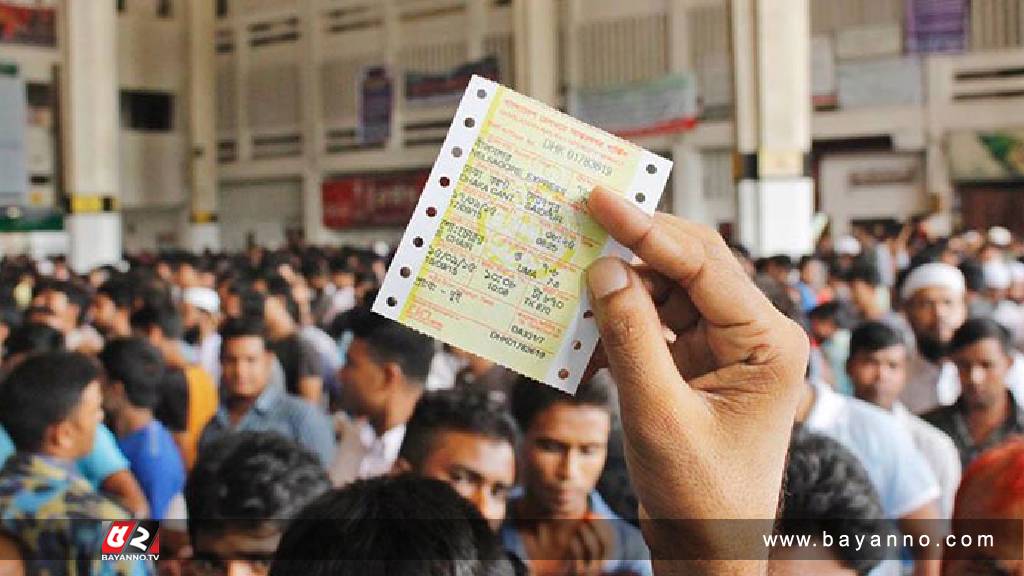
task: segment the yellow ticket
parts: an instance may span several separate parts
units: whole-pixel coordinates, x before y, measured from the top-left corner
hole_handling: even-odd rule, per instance
[[[475,76],[468,86],[431,174],[373,307],[377,313],[562,390],[573,394],[598,340],[583,279],[585,268],[601,255],[615,255],[628,259],[632,256],[587,215],[585,199],[596,185],[624,194],[648,214],[655,210],[671,171],[672,162],[486,79]]]

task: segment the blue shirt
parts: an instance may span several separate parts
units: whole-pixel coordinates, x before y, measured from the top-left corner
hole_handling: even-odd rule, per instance
[[[332,462],[335,452],[335,436],[332,424],[328,417],[308,402],[287,394],[282,379],[276,376],[270,381],[253,406],[235,426],[231,424],[229,413],[225,405],[223,386],[221,404],[213,418],[204,429],[200,439],[200,450],[224,434],[246,431],[265,431],[276,432],[300,444],[317,456],[325,467]]]
[[[160,422],[153,420],[147,425],[129,434],[118,439],[118,445],[129,461],[132,471],[146,496],[150,507],[152,519],[161,520],[165,517],[169,504],[173,498],[182,492],[185,484],[185,471],[178,449],[171,435]]]
[[[643,576],[651,576],[653,572],[649,551],[638,528],[621,519],[609,508],[597,491],[592,491],[589,497],[590,514],[611,522],[615,538],[609,558],[602,567],[602,574],[628,573]],[[513,503],[518,498],[514,497],[510,502],[508,515],[500,530],[499,536],[506,551],[515,556],[525,565],[529,567],[529,557],[512,515]]]
[[[129,468],[129,463],[118,447],[114,435],[106,426],[101,424],[97,429],[92,450],[89,454],[76,462],[78,473],[88,481],[94,489],[99,489],[105,479],[115,473]],[[14,445],[6,431],[0,425],[0,466],[16,451]]]

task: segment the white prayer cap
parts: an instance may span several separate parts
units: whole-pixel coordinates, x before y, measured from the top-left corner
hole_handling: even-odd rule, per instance
[[[214,290],[203,287],[189,287],[184,290],[183,297],[184,302],[208,313],[213,314],[219,313],[220,309],[220,299],[218,295]]]
[[[1003,226],[994,226],[989,229],[988,234],[988,242],[997,246],[1004,247],[1009,246],[1012,242],[1013,237],[1011,232]]]
[[[962,295],[965,291],[965,282],[964,277],[960,270],[948,264],[935,262],[922,265],[912,270],[904,282],[901,294],[904,300],[912,298],[915,293],[922,289],[936,287],[947,288]]]
[[[861,246],[859,241],[853,237],[848,235],[839,238],[834,246],[837,254],[841,255],[858,256],[861,252]]]
[[[1024,282],[1024,263],[1017,261],[1013,261],[1008,264],[1013,282]]]
[[[963,234],[963,238],[967,243],[972,245],[976,245],[981,243],[983,239],[981,234],[977,230],[969,230]]]
[[[999,290],[1004,290],[1010,287],[1012,279],[1011,273],[1009,267],[1002,261],[995,260],[984,263],[982,267],[985,286],[990,289]]]

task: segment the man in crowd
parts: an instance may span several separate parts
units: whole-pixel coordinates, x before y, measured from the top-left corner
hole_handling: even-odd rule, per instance
[[[954,333],[966,319],[965,284],[963,274],[956,268],[948,264],[936,262],[921,265],[910,272],[905,280],[901,291],[904,302],[904,310],[914,335],[916,348],[909,360],[907,370],[909,378],[900,399],[908,409],[917,415],[941,405],[952,405],[960,391],[955,367],[947,360],[948,345]]]
[[[1012,345],[1008,331],[992,319],[970,319],[955,332],[949,347],[953,361],[959,374],[962,391],[958,399],[951,405],[938,408],[924,415],[926,420],[949,435],[959,451],[961,461],[965,467],[986,449],[993,447],[1012,435],[1024,433],[1024,411],[1017,404],[1007,386],[1006,377],[1012,362]]]
[[[321,361],[315,347],[300,335],[300,315],[298,306],[292,296],[292,289],[286,280],[278,275],[266,280],[268,294],[266,298],[264,316],[267,329],[268,344],[280,362],[285,373],[287,390],[290,394],[296,395],[308,401],[315,406],[320,406],[324,387],[321,375]]]
[[[118,438],[118,446],[130,462],[132,472],[140,484],[148,499],[151,519],[160,520],[167,516],[173,502],[183,509],[181,499],[185,481],[185,469],[177,446],[167,429],[154,417],[153,410],[159,399],[158,388],[163,378],[164,364],[160,352],[138,337],[115,339],[107,343],[99,357],[106,374],[106,385],[104,391],[104,406],[111,419]]]
[[[125,337],[131,336],[132,330],[130,319],[135,301],[135,295],[137,288],[129,278],[111,278],[104,282],[99,288],[94,296],[90,310],[92,323],[106,338]]]
[[[220,378],[220,354],[221,338],[218,332],[220,320],[220,299],[216,291],[205,287],[188,287],[183,292],[180,306],[184,332],[183,338],[187,344],[195,349],[197,363],[215,382]]]
[[[282,379],[272,378],[274,357],[266,343],[263,324],[259,320],[239,318],[227,322],[221,330],[223,340],[221,353],[222,371],[221,400],[215,415],[203,432],[200,441],[200,447],[226,434],[242,431],[274,431],[298,443],[317,455],[323,465],[328,466],[334,457],[334,432],[327,417],[311,404],[288,394]]]
[[[837,441],[857,457],[866,470],[880,496],[886,517],[897,520],[904,534],[934,537],[936,525],[929,520],[939,517],[940,488],[933,473],[915,446],[909,433],[900,426],[895,417],[866,402],[837,393],[824,383],[809,380],[805,381],[801,400],[796,411],[796,420],[810,431],[825,435]],[[915,548],[915,575],[937,575],[939,550],[930,548]],[[795,313],[795,307],[782,288],[762,283],[760,288],[777,310],[790,317]],[[886,574],[893,573],[899,567],[885,565]]]
[[[49,281],[37,285],[31,304],[49,309],[56,319],[55,326],[65,335],[65,345],[68,350],[86,353],[97,353],[104,343],[98,332],[88,324],[83,324],[84,311],[89,306],[90,298],[85,288],[71,281]]]
[[[185,359],[180,339],[182,328],[181,318],[170,304],[159,305],[145,306],[132,315],[133,330],[136,334],[144,337],[161,352],[167,367],[160,388],[160,400],[154,414],[172,433],[181,450],[186,467],[190,469],[194,462],[199,437],[203,429],[213,416],[217,405],[217,391],[209,375],[198,366]]]
[[[94,491],[90,484],[75,473],[74,462],[91,451],[96,430],[103,418],[101,385],[99,372],[91,359],[77,354],[61,352],[34,356],[15,368],[0,387],[0,422],[10,435],[17,450],[0,471],[0,527],[15,535],[27,550],[32,573],[45,573],[53,575],[75,575],[84,570],[96,575],[115,567],[121,574],[143,573],[143,566],[136,562],[104,567],[99,557],[103,535],[101,520],[130,518],[127,512]]]
[[[395,467],[396,471],[405,471],[447,482],[462,496],[475,505],[496,532],[505,518],[508,496],[515,484],[516,474],[515,450],[517,443],[517,428],[509,413],[485,392],[450,390],[426,393],[419,401],[407,425],[406,432]]]
[[[536,574],[557,574],[569,570],[609,574],[625,572],[643,575],[651,573],[649,553],[638,530],[615,515],[595,489],[605,463],[611,424],[609,393],[604,379],[594,379],[582,384],[572,396],[529,379],[520,379],[513,390],[512,411],[523,434],[521,457],[523,495],[511,501],[501,535],[505,547]]]
[[[247,431],[223,436],[203,447],[195,468],[189,477],[186,493],[192,554],[187,563],[190,574],[246,574],[254,576],[266,574],[286,523],[305,506],[330,488],[329,480],[319,459],[301,446],[273,432]]]
[[[91,484],[93,488],[110,497],[138,517],[145,517],[149,510],[145,495],[131,471],[129,463],[118,447],[113,433],[102,422],[97,428],[92,449],[86,456],[76,461],[76,471]],[[50,326],[29,323],[21,326],[12,336],[9,343],[8,355],[4,360],[4,372],[9,372],[33,355],[64,352],[62,335]],[[0,465],[15,453],[15,446],[4,429],[0,425]]]
[[[850,346],[850,357],[847,363],[847,371],[852,382],[855,396],[893,414],[905,430],[910,433],[916,447],[927,461],[939,484],[941,494],[940,509],[943,518],[949,518],[952,512],[953,499],[960,479],[961,467],[957,450],[951,439],[946,434],[909,412],[899,400],[906,381],[907,348],[900,332],[891,326],[880,322],[866,322],[853,331]]]
[[[343,407],[354,421],[341,414],[336,420],[341,431],[341,443],[330,475],[337,487],[355,480],[369,478],[388,473],[395,463],[406,432],[406,426],[424,389],[434,351],[434,340],[412,329],[373,313],[368,308],[359,308],[353,315],[351,327],[353,338],[347,352],[347,361],[340,374]]]
[[[444,482],[408,474],[360,481],[326,494],[308,505],[288,527],[274,556],[270,576],[353,576],[376,575],[401,576],[510,576],[514,574],[512,564],[503,553],[498,540],[475,508]]]

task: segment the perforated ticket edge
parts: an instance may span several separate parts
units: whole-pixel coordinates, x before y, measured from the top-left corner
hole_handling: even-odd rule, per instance
[[[373,312],[398,322],[413,287],[422,270],[426,257],[450,204],[462,173],[500,88],[511,90],[483,77],[474,75],[463,95],[443,144],[381,288],[372,307]],[[599,334],[592,314],[585,282],[580,282],[581,293],[576,312],[565,331],[559,348],[541,382],[570,394],[574,394],[598,342]],[[645,213],[652,214],[660,201],[674,162],[643,149],[632,143],[606,133],[606,137],[641,153],[635,171],[627,190],[626,197]],[[609,236],[601,252],[601,256],[616,256],[628,262],[634,257],[630,250]],[[589,126],[540,102],[533,100],[536,105],[573,123]],[[504,359],[485,355],[488,359],[522,375],[521,370]],[[417,326],[409,326],[434,338]]]

